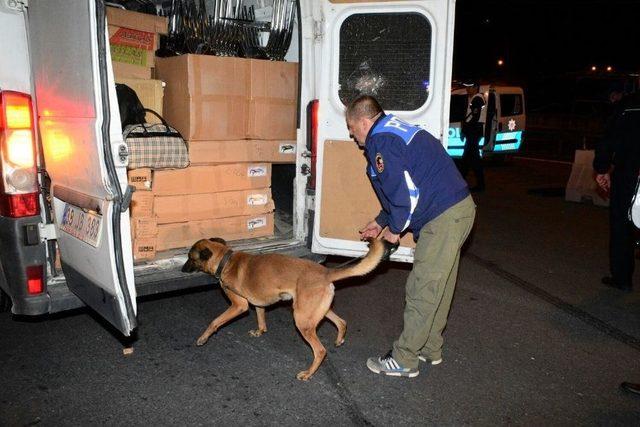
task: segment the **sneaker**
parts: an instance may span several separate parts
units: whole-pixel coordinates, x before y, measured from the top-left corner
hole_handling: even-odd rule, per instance
[[[441,363],[442,363],[443,359],[441,358],[434,360],[429,359],[425,356],[421,355],[419,355],[418,358],[420,361],[429,363],[432,365],[437,365]]]
[[[403,368],[392,356],[392,351],[389,351],[385,356],[379,357],[372,357],[367,360],[367,366],[372,372],[385,375],[412,378],[418,376],[419,372],[417,368],[412,369],[408,368]]]

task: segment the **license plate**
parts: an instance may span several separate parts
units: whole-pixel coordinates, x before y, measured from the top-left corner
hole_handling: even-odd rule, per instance
[[[82,209],[69,204],[65,204],[63,216],[60,226],[60,229],[80,240],[95,247],[99,246],[102,228],[102,216],[97,214],[85,211]]]

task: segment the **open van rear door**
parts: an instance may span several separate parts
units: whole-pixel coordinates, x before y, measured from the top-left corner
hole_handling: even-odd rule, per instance
[[[128,205],[129,196],[126,177],[126,148],[123,141],[106,36],[105,8],[102,0],[30,0],[28,10],[31,57],[40,130],[46,168],[51,180],[52,205],[63,269],[69,289],[127,336],[136,326],[136,309]]]
[[[321,45],[314,56],[318,105],[317,114],[317,149],[315,210],[312,251],[316,253],[357,256],[367,252],[366,244],[359,241],[358,229],[373,219],[380,210],[380,204],[365,173],[366,163],[363,153],[349,136],[344,117],[345,105],[360,93],[372,94],[379,100],[383,108],[408,122],[420,125],[442,141],[446,148],[448,132],[454,25],[454,0],[392,1],[323,0],[319,9],[314,10],[316,24],[315,38]],[[414,243],[410,233],[401,239],[401,246],[391,259],[409,262],[413,260]]]

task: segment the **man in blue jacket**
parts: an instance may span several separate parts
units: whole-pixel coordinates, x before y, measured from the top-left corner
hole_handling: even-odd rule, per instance
[[[360,231],[361,238],[375,237],[382,233],[382,237],[392,243],[397,243],[402,232],[412,231],[416,244],[413,267],[407,281],[403,332],[386,355],[368,359],[367,366],[373,372],[386,375],[410,377],[417,377],[419,359],[434,365],[442,361],[443,334],[455,287],[461,248],[472,228],[475,216],[475,205],[465,182],[440,142],[425,130],[402,121],[395,116],[384,112],[374,97],[364,95],[359,97],[348,106],[346,113],[347,125],[351,135],[364,150],[368,162],[367,173],[382,206],[380,214]]]

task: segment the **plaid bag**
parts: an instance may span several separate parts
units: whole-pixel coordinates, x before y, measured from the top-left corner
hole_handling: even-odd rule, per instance
[[[126,126],[123,135],[125,141],[128,146],[129,156],[128,169],[145,168],[159,169],[180,168],[186,168],[189,164],[189,157],[187,144],[177,130],[169,126],[163,118],[152,110],[145,109],[145,111],[156,115],[163,123],[153,124],[135,124]]]

